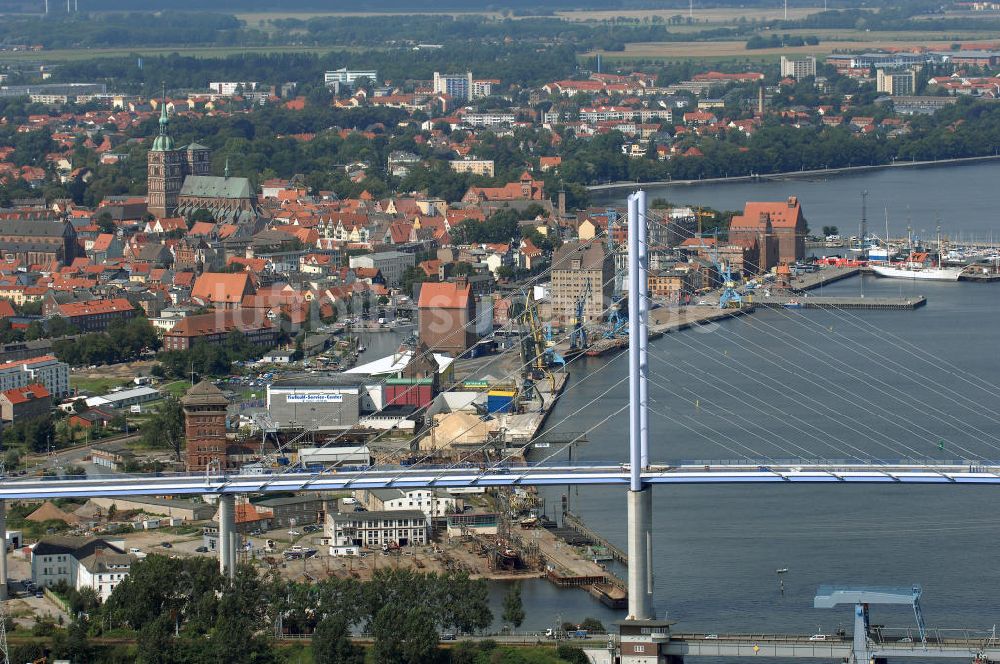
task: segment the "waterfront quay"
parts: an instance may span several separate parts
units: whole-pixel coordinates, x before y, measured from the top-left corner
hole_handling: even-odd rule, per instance
[[[754,296],[754,305],[765,308],[814,309],[824,309],[845,310],[850,309],[873,310],[909,310],[916,309],[925,305],[927,301],[925,297],[918,296],[899,298],[877,297],[841,297],[809,296],[799,297],[780,295]]]

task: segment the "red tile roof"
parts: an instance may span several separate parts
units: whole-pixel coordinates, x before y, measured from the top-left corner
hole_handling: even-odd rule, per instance
[[[75,317],[129,311],[133,309],[133,305],[126,298],[112,298],[114,299],[95,300],[83,302],[73,302],[59,305],[59,314],[65,317]]]
[[[418,308],[431,308],[462,309],[467,308],[471,292],[471,287],[468,283],[462,286],[454,282],[444,282],[440,283],[426,282],[421,286]]]
[[[12,404],[19,404],[26,403],[31,400],[47,398],[51,396],[47,389],[41,384],[30,384],[26,386],[9,389],[0,393]]]

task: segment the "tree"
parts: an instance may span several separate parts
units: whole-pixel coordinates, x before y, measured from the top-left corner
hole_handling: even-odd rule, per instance
[[[439,637],[432,614],[426,607],[420,606],[416,608],[404,609],[401,605],[392,603],[383,606],[376,616],[372,630],[374,642],[373,659],[381,664],[422,664],[436,662],[440,653],[438,649]]]
[[[351,642],[347,622],[343,616],[328,616],[320,621],[316,627],[312,637],[312,646],[313,660],[315,664],[364,664],[364,654],[362,650]]]
[[[513,625],[516,629],[523,623],[525,617],[525,613],[522,602],[520,582],[514,582],[504,596],[502,620]]]
[[[143,442],[150,447],[166,447],[172,450],[176,460],[180,460],[181,446],[183,440],[184,424],[184,411],[180,400],[174,397],[168,397],[162,404],[158,411],[143,427]]]
[[[824,236],[838,235],[839,231],[837,226],[822,226],[822,232]]]

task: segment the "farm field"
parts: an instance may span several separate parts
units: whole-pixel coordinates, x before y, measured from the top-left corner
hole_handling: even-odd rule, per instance
[[[847,37],[843,34],[822,36],[817,32],[844,33],[853,31],[829,31],[793,33],[802,36],[815,34],[820,37],[820,44],[791,47],[782,47],[747,50],[745,40],[710,41],[646,42],[627,43],[624,51],[611,52],[601,51],[602,57],[609,60],[654,59],[674,60],[685,59],[737,58],[742,57],[753,60],[775,58],[782,55],[806,55],[823,56],[836,52],[846,52],[872,50],[911,50],[917,48],[927,48],[933,50],[949,50],[952,43],[973,40],[978,42],[989,37],[982,33],[945,36],[916,33],[904,33],[906,37],[887,38],[875,33],[870,33],[863,38],[832,38],[836,36]],[[586,54],[592,57],[597,51]]]
[[[329,46],[319,47],[287,46],[243,47],[181,47],[132,47],[97,49],[78,49],[8,52],[0,52],[0,61],[75,61],[96,58],[110,58],[130,56],[143,56],[147,57],[177,53],[181,55],[202,58],[213,58],[252,53],[324,53],[334,50],[350,50],[350,47]]]

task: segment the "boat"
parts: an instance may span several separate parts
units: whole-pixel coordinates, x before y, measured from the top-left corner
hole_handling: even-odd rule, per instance
[[[900,263],[880,265],[871,264],[871,269],[877,276],[889,278],[940,281],[958,281],[965,268],[961,266],[930,266],[910,261]]]

